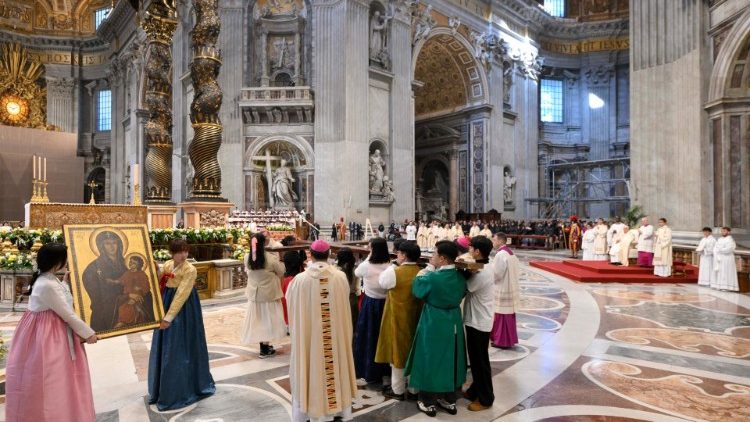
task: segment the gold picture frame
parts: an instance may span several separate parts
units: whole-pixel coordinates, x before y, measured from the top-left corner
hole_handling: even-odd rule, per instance
[[[79,317],[93,328],[98,336],[106,338],[157,328],[164,315],[157,269],[153,258],[148,229],[145,224],[116,224],[98,225],[63,225],[63,231],[68,250],[68,261],[74,308]]]

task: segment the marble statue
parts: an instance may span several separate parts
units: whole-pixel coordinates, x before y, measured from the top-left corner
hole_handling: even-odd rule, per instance
[[[388,20],[384,17],[381,17],[380,11],[375,11],[370,22],[370,57],[377,57],[382,50],[386,48],[385,41],[385,35]]]
[[[280,40],[275,42],[274,45],[276,52],[275,68],[283,68],[288,60],[289,48],[292,43],[287,40],[285,37]]]
[[[439,171],[435,170],[434,173],[434,180],[432,189],[430,189],[430,192],[434,192],[438,193],[442,196],[448,192],[448,186],[444,178]]]
[[[504,199],[505,203],[513,203],[513,190],[516,183],[516,177],[511,176],[509,169],[504,172]]]
[[[431,15],[432,5],[430,4],[420,11],[416,12],[413,18],[413,21],[415,29],[413,43],[414,45],[421,40],[426,39],[432,29],[436,24],[435,19]]]
[[[272,192],[274,200],[274,208],[286,208],[293,207],[294,202],[298,200],[298,196],[293,189],[293,184],[295,180],[290,169],[287,165],[287,160],[282,159],[278,168],[274,171]]]
[[[382,194],[385,200],[388,201],[393,201],[395,200],[395,196],[393,187],[393,183],[389,178],[388,176],[383,176],[383,183]]]
[[[456,35],[461,23],[460,19],[457,17],[450,17],[448,21],[448,25],[451,29],[451,31],[452,35]]]
[[[370,193],[380,194],[382,192],[383,186],[385,163],[382,157],[379,149],[376,149],[370,157],[369,164]]]

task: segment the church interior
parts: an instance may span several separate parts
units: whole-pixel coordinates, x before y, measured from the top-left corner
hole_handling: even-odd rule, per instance
[[[19,402],[17,340],[28,314],[36,313],[32,286],[44,275],[40,253],[51,244],[67,244],[66,305],[89,324],[96,300],[78,267],[106,261],[104,226],[120,239],[118,268],[106,282],[120,285],[115,329],[95,330],[99,340],[85,346],[96,422],[211,420],[233,421],[402,420],[532,421],[750,421],[750,0],[0,0],[0,420],[87,420],[29,416]],[[468,362],[449,407],[437,401],[435,417],[422,393],[397,392],[396,374],[373,384],[368,375],[378,337],[366,353],[360,343],[372,335],[371,304],[380,299],[376,326],[383,337],[392,292],[380,291],[385,276],[368,276],[379,239],[384,237],[399,278],[408,241],[420,247],[418,279],[453,269],[467,280],[458,314],[466,326],[466,348],[476,330],[466,309],[482,271],[494,271],[494,324],[482,352],[489,363]],[[340,413],[300,415],[296,355],[299,349],[289,287],[314,267],[320,241],[327,245],[328,262],[348,277],[346,313],[357,386]],[[150,401],[156,339],[168,331],[166,298],[179,260],[176,240],[188,253],[215,394],[168,411]],[[282,290],[269,304],[284,299],[283,334],[260,341],[247,334],[257,313],[277,308],[259,307],[254,261],[259,234],[283,271],[273,277]],[[148,319],[123,323],[117,313],[143,302],[124,280],[133,265],[144,267],[145,289],[157,301]],[[513,344],[498,347],[494,340],[504,283],[512,285]],[[483,371],[495,394],[489,405],[471,397]],[[477,238],[491,239],[493,253],[480,262],[472,254],[481,252]],[[447,264],[435,265],[445,255],[442,241],[459,251]],[[508,259],[519,267],[503,276],[496,263]],[[286,257],[299,251],[304,258],[292,273]],[[352,252],[355,271],[346,271],[341,251]],[[75,227],[100,227],[84,242]],[[74,325],[62,317],[73,352]],[[422,297],[421,325],[430,301]]]

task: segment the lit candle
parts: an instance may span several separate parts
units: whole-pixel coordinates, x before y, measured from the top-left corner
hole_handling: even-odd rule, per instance
[[[46,175],[47,162],[47,158],[45,156],[44,158],[43,175],[43,180],[45,181],[47,180]]]
[[[139,164],[133,164],[132,168],[133,178],[133,186],[139,185],[140,179],[140,168]]]
[[[41,156],[38,156],[37,159],[38,161],[37,166],[38,170],[37,177],[40,181],[41,180],[42,172],[42,160]]]
[[[33,167],[33,179],[36,179],[37,174],[36,173],[36,155],[33,155],[32,159]]]

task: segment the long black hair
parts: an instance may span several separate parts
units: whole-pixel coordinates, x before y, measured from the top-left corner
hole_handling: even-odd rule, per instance
[[[253,236],[251,240],[251,247],[250,251],[247,256],[247,262],[250,269],[255,270],[264,269],[266,261],[265,260],[265,247],[266,237],[262,234],[258,233]]]
[[[375,264],[387,263],[390,262],[390,255],[387,242],[384,238],[377,237],[370,240],[370,248],[371,252],[369,260],[370,263]]]
[[[30,282],[28,291],[25,295],[30,295],[34,284],[40,275],[46,272],[48,272],[67,262],[67,246],[60,243],[47,243],[40,248],[37,254],[37,269],[34,273]]]
[[[349,247],[342,247],[338,252],[336,258],[337,264],[345,274],[349,282],[353,281],[354,275],[355,259],[354,255],[352,251]]]

